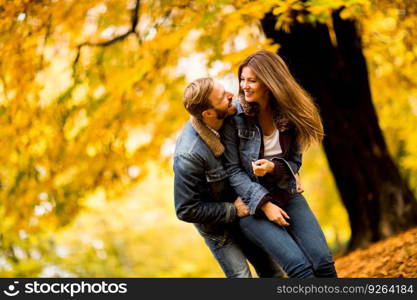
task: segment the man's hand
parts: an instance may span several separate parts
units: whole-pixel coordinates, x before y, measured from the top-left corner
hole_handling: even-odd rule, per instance
[[[261,208],[262,210],[270,221],[275,223],[280,226],[287,226],[291,225],[285,220],[290,218],[286,212],[278,206],[270,202],[266,202]]]
[[[247,206],[242,200],[240,197],[236,197],[238,198],[234,201],[234,205],[237,211],[237,216],[240,217],[244,217],[248,215],[249,215],[249,210]]]
[[[295,174],[296,182],[297,193],[303,193],[304,191],[303,187],[302,186],[299,174],[297,174],[299,173]]]
[[[252,166],[254,174],[259,177],[263,177],[266,173],[272,173],[274,169],[275,166],[274,163],[266,159],[260,159],[252,163]]]

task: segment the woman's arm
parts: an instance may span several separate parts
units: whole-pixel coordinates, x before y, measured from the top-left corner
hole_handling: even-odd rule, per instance
[[[283,175],[292,172],[294,175],[298,173],[301,167],[302,163],[302,154],[296,140],[294,130],[290,133],[292,136],[292,141],[289,147],[288,152],[284,158],[271,159],[274,165],[266,175],[265,178],[268,181],[275,181],[280,180]]]
[[[225,167],[229,175],[229,180],[231,185],[234,189],[238,196],[240,196],[244,202],[248,205],[249,209],[251,215],[255,214],[258,209],[262,199],[268,194],[268,190],[257,182],[252,181],[248,174],[242,169],[238,147],[239,143],[239,139],[237,135],[237,132],[233,118],[227,120],[223,126],[222,133],[222,141],[225,147],[225,151],[223,156]]]
[[[268,184],[280,183],[277,185],[282,188],[286,189],[286,181],[290,180],[291,176],[295,180],[296,184],[296,189],[293,191],[289,191],[290,193],[297,192],[299,193],[303,191],[300,182],[298,173],[300,168],[302,164],[302,154],[296,140],[294,132],[291,132],[292,140],[288,150],[286,153],[285,157],[274,158],[270,161],[263,159],[257,161],[258,167],[258,176],[263,176],[263,180]]]
[[[297,174],[302,164],[302,153],[300,149],[300,147],[296,141],[295,134],[293,134],[293,140],[290,146],[289,152],[286,158],[286,160],[290,166],[294,174]]]

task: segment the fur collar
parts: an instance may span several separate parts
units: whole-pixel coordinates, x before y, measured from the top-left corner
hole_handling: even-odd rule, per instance
[[[218,136],[207,127],[204,122],[194,117],[191,117],[191,122],[192,126],[196,131],[201,138],[207,145],[210,149],[214,155],[215,157],[219,157],[223,154],[225,149]]]

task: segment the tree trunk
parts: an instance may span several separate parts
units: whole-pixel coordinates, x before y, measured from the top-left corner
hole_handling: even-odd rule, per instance
[[[402,179],[399,171],[388,152],[372,101],[368,78],[368,73],[360,38],[357,32],[354,21],[340,19],[338,12],[333,12],[334,33],[337,40],[332,43],[328,27],[323,24],[293,24],[290,33],[275,30],[276,17],[268,13],[262,21],[262,25],[265,35],[281,45],[279,53],[287,63],[293,75],[317,102],[322,116],[325,130],[324,149],[343,202],[348,212],[352,235],[348,249],[352,250],[393,235],[417,224],[417,202],[406,182]]]

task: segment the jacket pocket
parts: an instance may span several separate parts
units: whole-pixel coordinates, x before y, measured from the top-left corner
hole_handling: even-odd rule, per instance
[[[226,201],[230,199],[224,199],[226,195],[225,193],[227,188],[228,182],[228,174],[226,170],[222,167],[218,167],[216,168],[205,172],[206,179],[210,197],[210,201],[216,201],[214,202],[222,201]]]
[[[246,128],[238,128],[238,136],[241,138],[248,139],[252,139],[255,135],[256,134],[255,130]]]
[[[200,233],[204,238],[212,243],[216,248],[223,247],[227,242],[227,237],[225,233],[221,235],[210,234],[205,232],[200,232]]]

